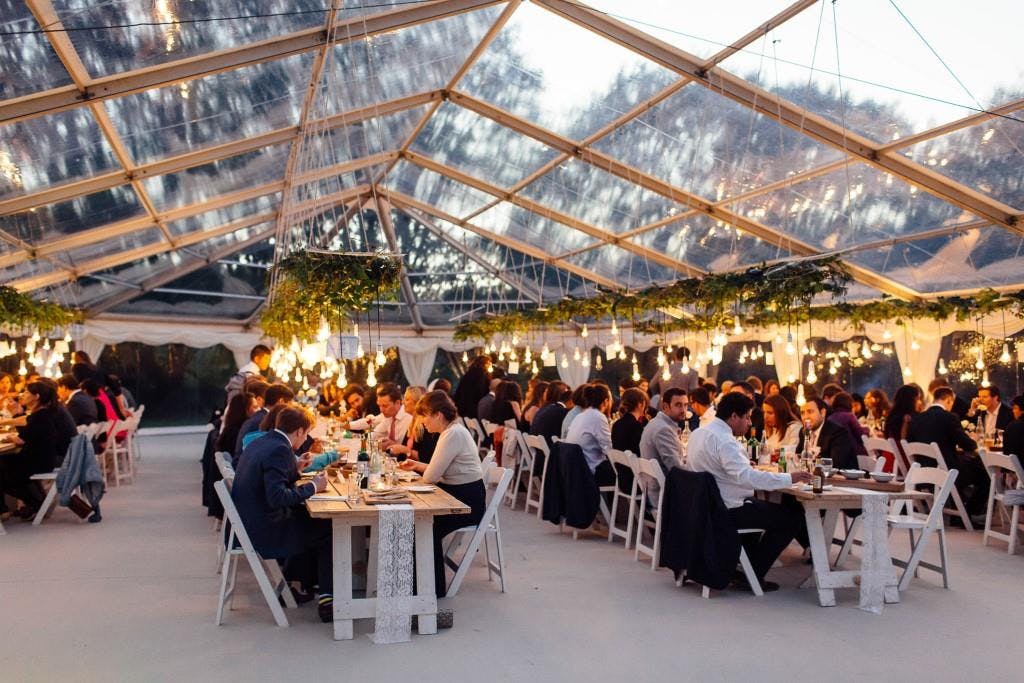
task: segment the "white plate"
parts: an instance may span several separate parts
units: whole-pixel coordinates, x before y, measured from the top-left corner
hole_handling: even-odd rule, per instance
[[[435,491],[436,487],[432,485],[416,485],[406,487],[406,490],[416,493],[429,493]]]

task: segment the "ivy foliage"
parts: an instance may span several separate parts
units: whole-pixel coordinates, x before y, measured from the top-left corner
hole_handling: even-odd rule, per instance
[[[57,328],[67,326],[76,320],[76,313],[52,302],[38,301],[10,286],[0,285],[0,326],[12,328],[35,328],[44,334]]]
[[[358,254],[318,251],[295,251],[282,258],[268,275],[272,284],[270,297],[261,317],[261,326],[266,335],[279,342],[287,343],[294,337],[304,341],[314,341],[321,318],[334,322],[353,313],[367,310],[376,299],[393,297],[400,285],[401,258],[385,253]]]

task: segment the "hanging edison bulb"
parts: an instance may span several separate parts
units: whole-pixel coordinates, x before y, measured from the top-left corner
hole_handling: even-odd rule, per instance
[[[796,399],[796,403],[799,407],[806,403],[806,395],[805,397],[803,382],[798,387]]]
[[[538,373],[538,367],[535,361],[531,363],[531,371],[533,375],[537,375]]]
[[[883,332],[883,339],[887,340],[891,340],[893,336],[893,335],[889,328],[886,326]]]
[[[666,356],[663,350],[659,348],[657,356],[657,362],[659,366],[666,364]]]
[[[518,346],[519,344],[519,339],[518,334],[513,333],[511,340],[511,345],[514,346]]]
[[[546,361],[546,360],[550,354],[550,350],[548,344],[545,342],[543,345],[541,352],[540,357],[542,361]]]
[[[528,364],[532,362],[533,360],[531,349],[527,347],[524,354],[524,362]]]
[[[577,362],[581,360],[581,354],[580,350],[577,346],[574,350],[573,359]]]
[[[671,378],[671,374],[668,366],[666,365],[663,369],[661,376],[663,381],[669,381]]]
[[[561,368],[566,369],[569,367],[568,357],[567,354],[563,353],[562,359],[560,364]]]
[[[623,361],[626,360],[627,356],[626,352],[625,352],[624,348],[620,348],[618,355],[618,358]]]
[[[808,350],[808,354],[812,357],[816,357],[818,353],[816,348],[813,343],[809,345]]]
[[[838,370],[838,365],[834,362],[836,361],[831,361],[833,362],[830,362],[829,370],[829,374],[833,376],[837,374]]]
[[[517,361],[518,359],[518,355],[515,349],[513,347],[509,352],[509,360],[513,362]]]
[[[999,359],[1001,363],[1008,364],[1011,362],[1011,357],[1008,343],[1004,343],[1001,354]]]
[[[635,381],[639,381],[641,376],[638,367],[636,363],[633,364],[633,369],[631,377]]]
[[[913,374],[911,368],[908,364],[906,367],[905,365],[902,372],[904,377],[904,378],[909,380]]]
[[[975,368],[979,370],[984,370],[985,366],[982,354],[979,352],[977,359],[975,363]]]
[[[383,366],[386,362],[386,357],[381,343],[378,341],[376,351],[375,360],[377,367]]]
[[[588,354],[583,355],[581,365],[585,368],[589,368],[591,365],[589,352]]]
[[[584,323],[581,330],[580,335],[583,338],[587,338],[589,334],[587,325],[588,324]]]
[[[468,363],[469,359],[467,351],[464,351],[461,358],[463,363]]]
[[[299,382],[303,380],[303,376],[300,368],[296,368],[295,371],[294,380],[295,382]]]
[[[937,371],[939,375],[944,376],[948,373],[948,369],[943,358],[940,358],[938,362],[938,367]]]
[[[872,356],[872,352],[870,347],[866,339],[864,339],[860,350],[861,356],[866,359],[870,359]]]
[[[618,336],[619,332],[619,330],[615,319],[613,317],[613,319],[610,332],[614,336]]]
[[[681,373],[685,375],[689,373],[690,369],[689,358],[684,356],[681,367]],[[670,373],[667,365],[665,369],[665,374]]]
[[[356,356],[357,359],[362,359],[365,355],[365,351],[363,346],[361,342],[357,343]]]
[[[807,356],[810,352],[808,346],[805,341],[801,348],[801,354]]]
[[[309,378],[304,376],[302,380],[302,388],[304,391],[308,391],[310,387],[308,379]]]
[[[339,389],[343,389],[347,384],[347,380],[345,368],[343,364],[339,369],[339,373],[335,384]]]
[[[991,386],[987,369],[983,372],[980,386],[983,388],[987,388]]]
[[[376,370],[374,363],[372,361],[367,364],[367,377],[366,382],[367,386],[372,387],[376,386],[377,383]]]
[[[756,356],[759,358],[764,358],[766,354],[762,345],[760,343],[757,345]]]
[[[814,362],[809,360],[807,368],[807,382],[811,383],[815,383],[818,379],[816,373]]]
[[[739,317],[737,316],[734,321],[733,334],[734,336],[738,336],[743,334],[743,328],[740,321]]]
[[[910,349],[914,351],[920,350],[920,345],[916,337],[914,337],[910,345]]]

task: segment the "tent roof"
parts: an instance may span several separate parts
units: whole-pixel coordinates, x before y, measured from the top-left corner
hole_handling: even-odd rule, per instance
[[[1011,0],[993,0],[985,12],[964,13],[957,3],[724,0],[716,2],[593,0],[587,6],[564,0],[344,0],[336,13],[317,0],[142,1],[0,0],[0,281],[89,310],[248,320],[259,310],[276,239],[301,231],[323,247],[401,251],[407,270],[401,300],[381,311],[388,322],[444,326],[474,315],[591,292],[594,286],[627,288],[797,256],[842,252],[859,284],[851,295],[920,297],[955,291],[1024,287],[1024,70],[1013,46],[1024,8]]]

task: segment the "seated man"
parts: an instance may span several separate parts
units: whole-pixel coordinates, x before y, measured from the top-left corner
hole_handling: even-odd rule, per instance
[[[947,386],[936,388],[933,395],[934,401],[927,409],[911,418],[907,437],[908,442],[936,443],[948,468],[959,470],[955,485],[961,496],[969,515],[978,516],[982,525],[987,502],[990,480],[982,461],[978,455],[976,442],[968,436],[957,417],[952,411],[955,398],[953,390]],[[921,462],[925,467],[933,464]]]
[[[333,620],[332,580],[332,536],[330,520],[311,519],[304,505],[307,499],[326,488],[326,477],[321,473],[311,482],[296,486],[300,470],[308,465],[311,456],[305,455],[297,460],[293,449],[305,442],[314,419],[304,408],[287,406],[277,414],[275,429],[249,445],[239,463],[231,491],[232,498],[256,551],[265,559],[305,561],[308,555],[314,555],[317,569],[315,581],[319,587],[318,611],[322,622]],[[310,577],[304,587],[310,587],[314,580]]]
[[[1007,454],[1012,454],[1017,455],[1024,463],[1024,394],[1014,398],[1011,405],[1015,418],[1004,430],[1003,452]]]
[[[994,436],[997,430],[1003,430],[1013,421],[1013,414],[1011,408],[1002,403],[1000,389],[995,385],[979,388],[976,398],[972,400],[966,418],[975,422],[978,418],[979,414],[983,416],[984,435],[989,437]]]
[[[661,409],[654,418],[650,420],[643,430],[640,441],[640,457],[658,462],[666,476],[672,468],[681,466],[680,425],[687,412],[688,404],[686,391],[680,388],[673,387],[666,390],[662,396]],[[648,483],[648,501],[653,505],[658,500],[659,490],[657,482]]]
[[[756,544],[745,546],[755,574],[765,591],[778,590],[778,584],[765,581],[765,576],[779,555],[802,531],[802,518],[798,507],[772,503],[754,498],[754,490],[779,490],[810,481],[811,475],[805,471],[782,474],[760,471],[752,468],[745,450],[735,438],[746,434],[751,428],[751,418],[754,402],[741,393],[730,393],[723,396],[718,406],[716,417],[711,423],[696,430],[690,438],[688,445],[687,469],[696,472],[710,472],[715,478],[724,503],[737,528],[764,528],[765,532]]]
[[[567,404],[570,400],[572,393],[567,384],[557,380],[550,383],[545,392],[544,398],[545,404],[537,411],[531,424],[530,433],[536,435],[544,437],[550,448],[553,443],[553,437],[561,437],[561,430],[564,419],[569,410]]]
[[[413,416],[406,412],[402,399],[402,394],[397,385],[391,382],[385,382],[378,386],[376,390],[377,405],[381,415],[374,425],[373,436],[381,440],[383,448],[404,442],[407,433],[413,421]]]
[[[71,374],[66,374],[57,379],[57,391],[59,400],[64,404],[74,420],[75,425],[88,425],[98,421],[97,405],[94,399],[80,389],[78,380]]]
[[[711,395],[707,389],[703,387],[699,387],[690,392],[688,397],[689,405],[693,415],[690,420],[690,429],[695,430],[699,427],[706,426],[712,422],[716,415],[716,411]]]
[[[826,420],[827,405],[822,399],[815,398],[807,400],[801,408],[801,417],[804,427],[801,432],[797,448],[798,453],[807,453],[808,449],[818,447],[818,456],[822,458],[831,458],[833,469],[856,469],[858,464],[849,430],[842,426]]]

